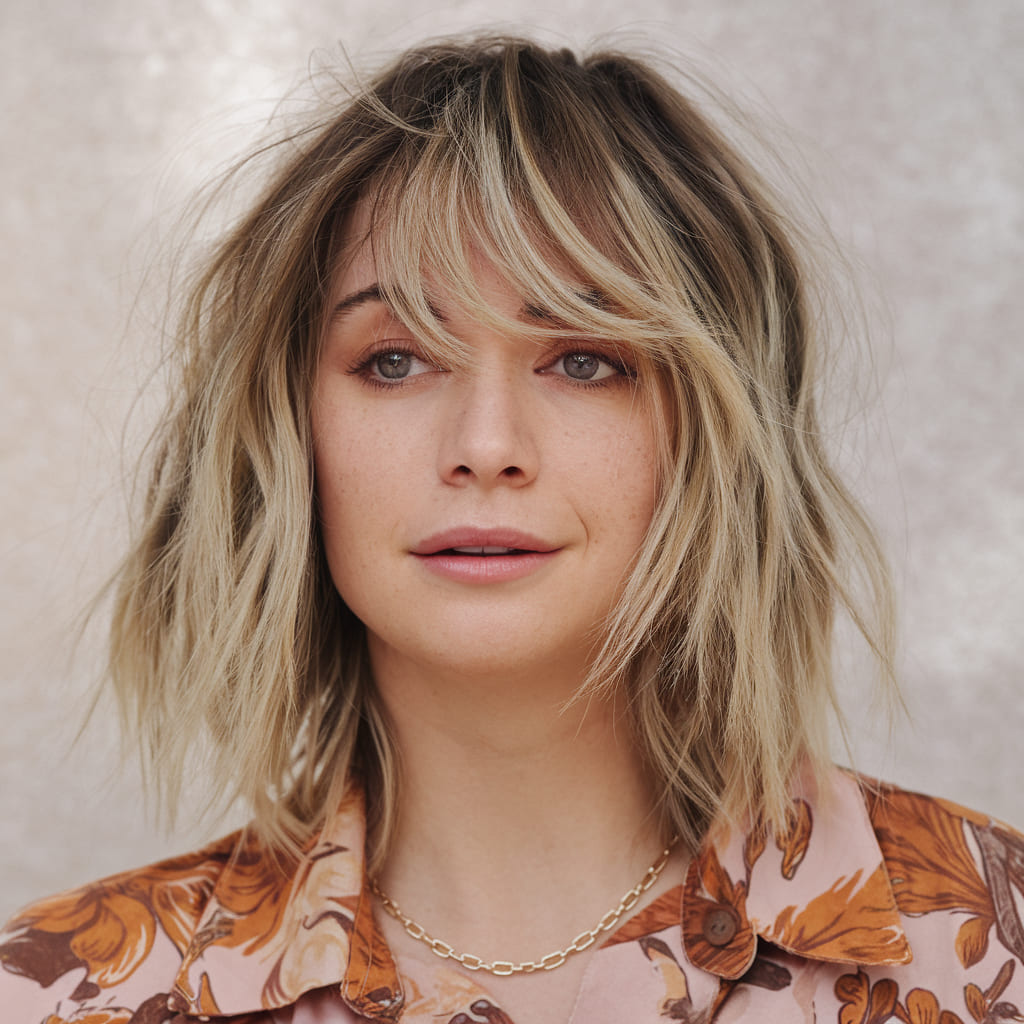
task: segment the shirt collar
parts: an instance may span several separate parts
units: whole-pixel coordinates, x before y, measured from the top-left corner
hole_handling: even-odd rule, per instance
[[[682,895],[683,942],[688,959],[696,966],[727,979],[737,979],[749,969],[755,957],[758,937],[790,952],[812,960],[868,965],[903,964],[912,959],[882,853],[867,811],[861,779],[838,769],[831,772],[825,792],[820,792],[808,776],[796,785],[785,827],[758,826],[741,830],[720,829],[690,864]]]
[[[681,922],[685,956],[697,967],[729,980],[743,976],[755,959],[758,937],[807,959],[869,965],[906,963],[911,957],[879,846],[869,819],[858,778],[836,770],[825,795],[806,782],[797,786],[785,828],[714,829],[699,855],[691,861],[684,883],[613,934],[610,943],[629,941]],[[187,949],[171,995],[176,1010],[197,1015],[232,1015],[286,1007],[310,990],[337,985],[345,1001],[362,1016],[386,1022],[397,1021],[405,1000],[395,963],[373,916],[373,900],[364,871],[365,812],[361,792],[350,794],[297,867],[285,869],[249,836],[243,836],[216,884]]]
[[[245,832],[215,886],[185,953],[171,996],[171,1007],[181,1012],[205,1016],[242,1014],[290,1006],[306,991],[336,984],[346,1002],[361,1015],[384,1021],[396,1021],[404,1001],[394,961],[373,916],[373,901],[364,870],[365,813],[362,792],[357,789],[350,793],[297,866],[285,867]]]

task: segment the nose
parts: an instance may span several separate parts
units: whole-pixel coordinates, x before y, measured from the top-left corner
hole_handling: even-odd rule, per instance
[[[505,367],[496,373],[470,372],[450,389],[445,410],[446,421],[441,431],[438,472],[446,483],[459,486],[474,484],[485,487],[502,486],[522,487],[535,479],[539,466],[536,432],[532,415],[528,381],[518,381]]]

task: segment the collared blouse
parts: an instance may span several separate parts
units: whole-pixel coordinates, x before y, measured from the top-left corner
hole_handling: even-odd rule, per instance
[[[658,1022],[836,1022],[840,1024],[996,1024],[1024,1020],[1024,924],[1024,837],[981,814],[836,770],[829,796],[796,795],[784,829],[715,830],[679,883],[614,930],[587,965],[571,1024],[642,1024]],[[426,955],[433,961],[392,955],[378,927],[363,865],[364,819],[362,797],[356,792],[336,812],[298,867],[283,869],[249,834],[237,833],[189,855],[110,878],[34,904],[14,917],[0,936],[0,1020],[5,1024],[184,1024],[208,1020],[236,1024],[513,1024],[481,978]]]

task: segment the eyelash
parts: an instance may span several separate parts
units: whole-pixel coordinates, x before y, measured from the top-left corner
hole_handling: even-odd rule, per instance
[[[610,386],[623,381],[635,381],[637,377],[637,369],[599,347],[590,348],[580,344],[571,342],[556,352],[540,372],[546,373],[567,357],[574,355],[593,356],[600,362],[617,371],[614,375],[597,380],[583,380],[571,377],[566,374],[555,374],[570,382],[575,387],[593,389]]]
[[[405,355],[431,366],[430,361],[408,344],[384,341],[377,344],[347,371],[350,375],[359,377],[366,385],[382,390],[393,390],[408,384],[412,378],[398,378],[388,379],[374,375],[374,368],[377,360],[381,355],[388,354]]]
[[[598,389],[623,381],[635,381],[637,376],[636,368],[604,351],[570,344],[555,353],[553,358],[535,372],[547,374],[565,358],[572,355],[592,356],[615,371],[613,375],[596,380],[586,380],[571,377],[567,374],[550,374],[563,378],[575,388]],[[375,375],[374,370],[377,359],[383,354],[393,354],[407,356],[429,365],[430,361],[414,348],[405,344],[385,341],[376,345],[347,371],[350,375],[360,377],[367,385],[380,390],[393,390],[408,384],[421,373],[411,377],[387,379]]]

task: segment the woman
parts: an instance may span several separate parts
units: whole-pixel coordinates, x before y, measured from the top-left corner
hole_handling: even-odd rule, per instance
[[[181,318],[182,384],[161,433],[143,529],[119,576],[110,673],[171,798],[179,769],[204,751],[211,779],[252,804],[253,826],[203,850],[35,904],[12,920],[0,946],[0,998],[8,1021],[452,1022],[836,1019],[849,1023],[1018,1020],[1024,933],[1015,903],[1024,876],[1022,839],[989,819],[831,769],[825,739],[834,615],[847,609],[887,667],[887,587],[875,539],[823,456],[815,412],[816,314],[788,225],[755,172],[695,107],[646,64],[612,53],[578,59],[517,40],[482,39],[411,50],[320,123],[292,138],[281,171],[198,276]],[[867,578],[880,629],[858,610],[848,579]]]

